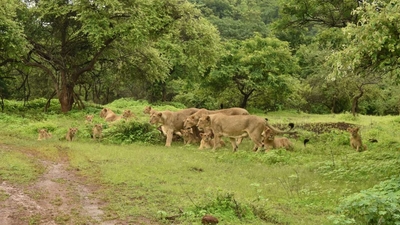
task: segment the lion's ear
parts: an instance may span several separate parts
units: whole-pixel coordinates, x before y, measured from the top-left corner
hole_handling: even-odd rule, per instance
[[[210,121],[211,117],[210,119],[210,116],[207,116],[206,119],[208,121]]]
[[[161,111],[160,113],[159,111],[158,116],[160,116],[161,118],[162,114]]]

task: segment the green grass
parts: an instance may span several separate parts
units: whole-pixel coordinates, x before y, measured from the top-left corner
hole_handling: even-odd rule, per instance
[[[360,126],[364,142],[368,145],[368,151],[357,153],[349,145],[349,134],[344,131],[334,130],[328,133],[318,134],[298,129],[299,139],[294,140],[295,151],[274,150],[268,153],[251,151],[253,144],[247,139],[239,147],[238,152],[233,153],[227,139],[227,147],[215,151],[207,150],[198,150],[196,145],[185,146],[181,143],[174,142],[170,148],[165,147],[163,142],[152,144],[141,142],[126,144],[115,144],[105,141],[98,143],[90,139],[90,128],[83,123],[85,114],[94,114],[98,122],[103,122],[98,116],[101,107],[91,107],[83,111],[73,111],[67,114],[49,113],[44,115],[45,119],[36,119],[32,116],[21,117],[9,113],[0,115],[0,124],[8,129],[0,131],[3,144],[32,148],[38,157],[56,161],[63,154],[68,155],[71,168],[88,178],[88,182],[100,185],[97,196],[107,202],[105,218],[110,219],[118,218],[132,222],[140,216],[171,223],[161,218],[177,215],[181,209],[184,213],[177,219],[180,224],[198,224],[202,215],[209,213],[218,217],[221,224],[333,224],[329,217],[336,214],[337,207],[346,197],[372,187],[380,182],[399,174],[400,170],[400,116],[359,116],[355,118],[348,114],[326,115],[312,115],[294,112],[271,112],[266,115],[259,115],[268,118],[271,124],[285,124],[292,122],[299,124],[322,122],[346,122]],[[2,150],[0,154],[8,160],[0,160],[0,170],[1,178],[14,182],[30,182],[42,171],[31,158],[22,153]],[[123,99],[110,104],[110,108],[121,112],[125,109],[131,109],[144,124],[149,117],[141,112],[147,103]],[[70,143],[62,140],[69,126],[79,126],[77,140]],[[37,128],[46,127],[53,133],[53,139],[37,142]],[[172,106],[154,106],[156,110],[177,109]],[[311,139],[306,148],[302,141],[305,137]],[[377,138],[379,143],[368,143],[368,138]]]

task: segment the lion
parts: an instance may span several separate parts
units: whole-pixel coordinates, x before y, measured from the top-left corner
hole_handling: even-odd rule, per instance
[[[284,137],[276,137],[276,135],[275,131],[274,131],[267,126],[265,126],[265,128],[263,132],[262,131],[263,138],[264,136],[263,143],[265,148],[265,152],[268,152],[271,148],[273,149],[284,148],[287,150],[293,150],[293,145],[288,138]]]
[[[214,150],[220,146],[220,140],[222,136],[229,137],[232,145],[233,151],[237,151],[238,146],[239,142],[235,142],[237,138],[249,137],[254,143],[253,151],[257,151],[262,145],[262,138],[261,134],[263,131],[265,126],[269,127],[277,133],[279,134],[290,133],[297,133],[294,131],[282,131],[273,127],[269,125],[268,121],[260,117],[253,115],[228,115],[217,113],[218,114],[208,115],[202,116],[199,120],[197,125],[200,130],[204,130],[208,127],[212,130],[214,134],[215,144],[212,150]]]
[[[183,124],[185,119],[189,116],[197,111],[199,109],[193,108],[188,108],[190,109],[185,109],[174,112],[170,111],[164,111],[158,112],[151,114],[150,119],[150,124],[161,124],[163,132],[167,135],[165,147],[166,146],[170,148],[174,132],[175,134],[180,133],[181,129],[183,129]]]
[[[122,118],[126,120],[126,121],[132,118],[136,118],[134,119],[138,118],[136,116],[131,110],[127,109],[126,111],[125,109],[122,115]]]
[[[149,106],[145,106],[144,110],[143,111],[144,114],[149,114],[150,115],[154,113],[155,112],[157,111],[151,108],[153,107]]]
[[[85,123],[92,123],[93,121],[94,115],[86,115],[85,118]]]
[[[199,118],[205,115],[209,115],[213,114],[220,113],[227,115],[249,115],[248,111],[246,109],[235,107],[231,108],[217,110],[214,110],[200,109],[195,113],[191,115],[186,119],[184,123],[184,127],[187,129],[195,127],[197,125]]]
[[[192,129],[181,129],[181,134],[184,141],[184,144],[188,144],[200,142],[199,138],[197,138],[197,136],[193,133]]]
[[[201,140],[200,145],[198,149],[204,149],[213,148],[215,144],[214,141],[214,136],[211,129],[207,129],[205,132],[201,133],[200,132]],[[225,145],[225,143],[221,138],[220,142],[220,146],[224,147]]]
[[[36,140],[45,140],[52,137],[52,134],[47,131],[47,129],[38,129],[38,139]]]
[[[66,135],[66,140],[68,141],[72,141],[76,134],[78,130],[79,129],[75,127],[73,128],[69,128],[69,129]]]
[[[346,129],[350,134],[350,143],[351,147],[353,147],[358,152],[367,150],[367,146],[362,144],[361,135],[358,133],[360,128],[359,127],[351,128],[350,127]]]
[[[92,130],[92,135],[94,140],[96,140],[97,137],[100,141],[102,137],[102,131],[103,129],[102,124],[95,124],[95,125]]]
[[[111,110],[112,109],[107,108],[103,108],[100,112],[100,117],[105,119],[106,122],[113,122],[121,119],[123,117],[119,115],[118,115]]]

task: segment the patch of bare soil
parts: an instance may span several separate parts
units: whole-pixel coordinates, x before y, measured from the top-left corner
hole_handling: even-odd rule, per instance
[[[4,181],[0,183],[0,192],[5,198],[0,199],[0,225],[38,224],[42,225],[65,224],[100,224],[104,225],[113,224],[128,224],[122,221],[103,221],[103,212],[101,208],[103,204],[100,200],[96,199],[93,194],[96,188],[85,185],[84,179],[68,169],[68,160],[64,154],[58,162],[54,162],[41,159],[37,160],[46,167],[46,172],[34,183],[28,186],[17,186]],[[33,157],[32,151],[27,150],[16,149],[10,146],[0,145],[2,149],[18,150]]]
[[[327,123],[320,122],[316,123],[309,123],[299,124],[295,124],[295,129],[300,129],[312,132],[319,134],[330,132],[334,129],[345,131],[350,127],[354,127],[355,125],[350,123],[342,122],[329,122]],[[290,127],[289,126],[284,124],[278,124],[276,125],[279,129],[286,130]]]

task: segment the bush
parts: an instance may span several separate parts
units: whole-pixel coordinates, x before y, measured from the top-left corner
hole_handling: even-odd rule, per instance
[[[330,218],[333,219],[335,224],[349,224],[353,223],[360,224],[400,224],[400,177],[398,177],[382,182],[370,189],[361,191],[360,193],[354,194],[345,198],[342,202],[338,209],[339,216]]]
[[[151,124],[134,121],[124,122],[126,121],[120,121],[104,130],[104,141],[117,144],[129,144],[135,142],[151,143],[152,144],[161,143],[162,139],[159,131],[152,126]]]

